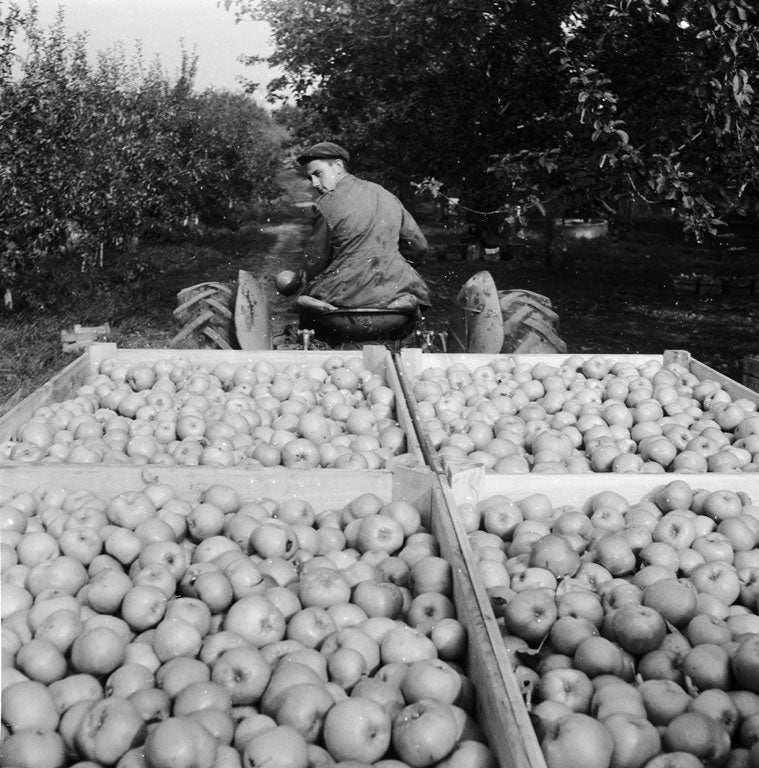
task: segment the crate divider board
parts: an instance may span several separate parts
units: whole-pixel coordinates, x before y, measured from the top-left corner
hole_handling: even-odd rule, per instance
[[[169,483],[180,498],[197,501],[202,490],[212,484],[224,484],[236,489],[244,500],[296,498],[307,499],[317,511],[339,508],[363,492],[373,492],[385,501],[405,500],[417,507],[425,524],[439,542],[441,555],[451,564],[453,580],[453,598],[457,613],[468,632],[467,671],[474,685],[476,697],[474,717],[485,734],[501,768],[545,768],[545,763],[503,644],[498,626],[482,582],[476,576],[472,552],[461,524],[455,515],[455,503],[451,490],[440,483],[439,477],[426,468],[396,467],[392,470],[290,470],[279,468],[244,472],[230,468],[192,467],[151,467],[48,464],[0,467],[0,485],[16,492],[31,492],[45,486],[89,491],[107,500],[127,491],[137,491],[151,483]]]
[[[592,496],[603,491],[613,491],[621,495],[629,502],[636,503],[659,488],[674,480],[683,480],[694,489],[743,491],[749,494],[755,503],[759,503],[759,474],[749,473],[705,473],[699,474],[677,473],[653,474],[614,473],[550,474],[522,474],[502,475],[486,473],[482,467],[455,468],[446,478],[442,478],[444,485],[448,485],[455,505],[475,504],[497,494],[503,494],[516,501],[533,494],[540,493],[548,497],[554,505],[571,505],[586,509],[587,503]]]
[[[397,369],[389,349],[380,345],[366,345],[361,350],[315,351],[286,350],[243,351],[233,350],[144,348],[140,349],[119,348],[114,343],[98,343],[89,347],[76,359],[0,418],[0,442],[16,439],[17,430],[27,422],[38,408],[72,397],[90,374],[96,372],[103,361],[114,360],[120,365],[146,364],[151,365],[161,360],[181,358],[193,365],[213,366],[221,362],[232,362],[238,365],[268,361],[279,371],[291,364],[312,364],[319,366],[332,357],[361,357],[367,369],[375,373],[384,374],[388,385],[394,392],[396,420],[405,433],[407,442],[406,451],[423,464],[425,460],[401,385]]]
[[[460,517],[452,490],[447,483],[443,482],[433,489],[433,495],[439,494],[442,502],[435,507],[446,512],[440,515],[440,525],[450,530],[441,539],[441,553],[451,564],[454,574],[454,595],[459,615],[466,624],[470,637],[474,635],[476,642],[470,642],[469,648],[468,669],[477,690],[480,707],[478,720],[487,734],[501,766],[512,768],[545,768],[545,761],[499,628],[489,597],[477,571],[476,561]],[[443,547],[442,542],[446,542],[450,549]]]

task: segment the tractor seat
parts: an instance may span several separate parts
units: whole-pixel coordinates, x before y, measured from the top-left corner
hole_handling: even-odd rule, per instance
[[[300,327],[313,329],[317,338],[331,344],[394,340],[403,339],[413,331],[417,316],[417,307],[415,299],[411,303],[404,295],[392,303],[397,305],[384,308],[341,308],[308,296],[301,295],[296,301],[300,319]]]

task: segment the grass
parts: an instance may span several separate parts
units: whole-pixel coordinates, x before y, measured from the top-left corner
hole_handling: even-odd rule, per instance
[[[238,267],[253,268],[255,260],[250,255],[264,252],[272,245],[273,237],[262,232],[259,227],[250,227],[238,234],[224,233],[181,243],[148,245],[140,249],[139,258],[145,269],[125,284],[70,289],[61,309],[54,312],[27,310],[16,313],[0,313],[0,413],[4,412],[52,376],[82,352],[66,353],[62,350],[61,331],[73,329],[74,325],[95,326],[108,323],[111,329],[108,340],[126,348],[166,347],[179,328],[172,314],[176,304],[176,294],[181,288],[209,280],[228,282],[236,280]]]
[[[623,237],[588,241],[576,249],[573,265],[564,267],[546,265],[543,243],[535,237],[528,239],[525,252],[509,260],[494,262],[435,261],[420,270],[432,286],[437,305],[443,307],[454,298],[457,287],[477,270],[489,269],[499,289],[523,288],[548,296],[560,318],[559,332],[572,352],[601,353],[659,354],[665,349],[685,349],[698,359],[739,381],[742,377],[743,356],[759,354],[759,288],[748,298],[723,296],[713,299],[678,297],[672,288],[674,275],[697,273],[724,276],[756,276],[759,285],[759,239],[754,239],[746,253],[718,260],[711,248],[686,243],[676,224],[653,219],[637,221],[633,230]],[[454,254],[460,247],[452,235],[439,230],[429,237],[439,250]]]
[[[456,256],[448,261],[433,257],[419,269],[431,287],[434,305],[426,318],[430,328],[445,330],[450,305],[465,279],[483,268],[491,271],[499,289],[523,288],[549,296],[560,317],[559,332],[571,352],[660,354],[664,349],[688,349],[696,358],[740,381],[743,356],[759,353],[759,294],[747,299],[724,297],[714,300],[677,298],[672,290],[673,275],[697,272],[719,275],[759,275],[759,239],[750,244],[749,253],[717,260],[711,249],[686,243],[673,221],[640,220],[626,237],[589,241],[577,250],[571,267],[547,266],[541,239],[532,231],[524,254],[497,262],[468,262],[460,260],[461,240],[459,231],[444,228],[430,213],[417,214],[435,253]],[[0,415],[48,379],[77,356],[62,351],[60,333],[75,326],[110,324],[109,340],[128,348],[166,347],[178,329],[172,314],[179,289],[207,280],[234,282],[239,268],[270,276],[281,267],[292,266],[297,257],[286,250],[282,257],[270,258],[276,238],[270,225],[289,221],[308,222],[308,211],[290,206],[284,197],[274,208],[237,231],[212,232],[182,242],[156,243],[140,247],[133,259],[141,268],[120,282],[71,280],[58,311],[0,312]],[[271,304],[282,313],[282,297]]]

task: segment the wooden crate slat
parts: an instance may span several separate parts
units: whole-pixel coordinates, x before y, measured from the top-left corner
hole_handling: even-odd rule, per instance
[[[75,392],[92,370],[90,362],[89,353],[85,352],[69,364],[47,382],[29,395],[4,415],[0,420],[0,442],[15,439],[18,428],[24,425],[36,410],[43,406],[66,399]]]
[[[477,571],[474,555],[459,516],[450,489],[444,484],[433,487],[433,498],[437,495],[440,499],[432,505],[435,513],[433,531],[441,545],[441,554],[451,565],[454,576],[454,600],[459,618],[466,625],[469,636],[468,657],[468,671],[478,693],[478,708],[476,716],[503,768],[545,768],[545,761],[517,680],[513,672],[489,598]]]
[[[471,370],[487,364],[498,358],[511,358],[518,363],[528,363],[532,364],[543,363],[555,366],[559,366],[570,357],[578,356],[584,359],[592,357],[595,353],[584,353],[577,355],[571,352],[560,354],[521,354],[517,353],[485,354],[453,353],[427,353],[418,348],[407,348],[400,351],[401,371],[410,376],[418,375],[424,370],[434,367],[446,368],[451,365],[462,364]],[[663,354],[627,354],[599,353],[603,357],[611,360],[630,362],[634,364],[641,364],[653,360],[663,361]]]
[[[173,486],[182,498],[197,499],[203,490],[213,484],[224,484],[234,488],[246,499],[253,500],[265,497],[280,498],[296,497],[308,499],[318,511],[341,506],[361,493],[372,492],[389,501],[396,486],[392,472],[387,470],[292,470],[284,468],[260,469],[253,472],[229,468],[209,467],[113,466],[74,464],[50,464],[46,465],[28,465],[0,466],[0,484],[16,491],[30,491],[45,485],[90,491],[99,496],[110,498],[126,491],[138,490],[148,483],[167,483]]]
[[[419,448],[427,465],[437,472],[443,472],[441,460],[421,422],[410,387],[409,377],[403,374],[402,368],[403,364],[396,354],[395,361],[398,372],[397,375],[399,386],[404,395],[412,426]]]
[[[724,390],[734,399],[745,398],[759,405],[759,393],[751,389],[697,360],[691,360],[690,371],[698,378],[704,380],[710,380],[718,382]]]
[[[545,494],[554,505],[573,505],[585,508],[590,497],[605,490],[612,490],[634,503],[666,484],[676,479],[686,481],[693,489],[700,488],[712,491],[727,489],[746,492],[759,504],[759,475],[752,473],[653,474],[601,473],[566,474],[528,474],[498,475],[485,473],[482,467],[468,467],[452,471],[447,479],[456,504],[476,503],[497,494],[503,494],[515,500],[537,493]]]

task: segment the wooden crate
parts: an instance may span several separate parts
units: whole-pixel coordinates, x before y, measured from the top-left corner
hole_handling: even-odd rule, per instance
[[[706,275],[701,275],[699,278],[698,289],[698,295],[705,297],[714,297],[721,296],[723,292],[723,280],[721,277],[717,277]]]
[[[591,498],[599,492],[613,490],[631,503],[636,503],[665,483],[674,479],[672,475],[583,474],[565,475],[536,475],[528,474],[498,475],[485,473],[482,466],[457,471],[448,478],[441,478],[441,484],[453,524],[459,536],[463,560],[470,569],[475,559],[460,521],[463,517],[460,508],[465,505],[474,505],[500,493],[516,502],[532,494],[543,494],[549,498],[553,506],[570,505],[587,511]],[[727,489],[748,494],[755,502],[759,504],[759,474],[714,474],[700,475],[675,475],[693,487],[714,491]],[[503,687],[511,697],[514,721],[521,723],[521,736],[526,750],[532,750],[537,741],[526,704],[522,701],[517,681],[511,666],[507,665],[500,669],[504,678]],[[495,658],[500,658],[497,644],[503,645],[502,637],[496,625],[496,631],[487,635]],[[484,615],[493,611],[481,603],[489,600],[486,593],[478,591],[477,598],[481,604],[478,610]],[[531,754],[533,768],[545,763],[542,753]],[[469,577],[476,587],[478,579],[475,569]]]
[[[269,361],[278,371],[293,363],[320,365],[335,354],[342,357],[361,356],[368,370],[383,374],[395,395],[396,420],[407,436],[407,452],[422,464],[424,460],[391,353],[386,347],[378,345],[365,345],[361,351],[302,351],[296,350],[236,351],[201,349],[123,349],[109,342],[88,347],[83,354],[0,418],[0,442],[16,439],[17,430],[26,423],[38,408],[71,398],[91,373],[96,372],[103,361],[114,360],[121,366],[142,363],[150,365],[179,355],[193,365],[213,366],[224,361],[242,364]]]
[[[698,292],[698,285],[699,279],[697,275],[678,275],[673,278],[673,287],[676,296],[695,296]]]
[[[750,277],[726,277],[723,282],[724,293],[731,298],[750,298],[754,292],[754,278]]]
[[[427,469],[397,467],[392,471],[311,470],[268,469],[250,473],[228,468],[192,467],[100,467],[96,465],[59,465],[0,467],[0,484],[16,491],[31,491],[43,485],[61,486],[73,490],[87,489],[106,499],[130,490],[139,490],[148,482],[170,483],[182,498],[197,499],[204,488],[213,483],[229,485],[237,490],[245,501],[266,497],[280,499],[296,497],[306,499],[319,511],[342,506],[361,493],[373,492],[385,500],[405,500],[417,507],[425,524],[439,542],[441,555],[452,565],[453,598],[459,620],[468,628],[467,671],[475,687],[476,699],[474,716],[487,738],[501,768],[545,768],[545,762],[502,642],[499,628],[486,593],[473,565],[473,556],[464,530],[454,512],[455,503],[450,489],[441,485],[439,478]]]
[[[408,402],[422,452],[429,466],[437,472],[447,472],[441,458],[431,442],[418,415],[418,408],[412,390],[412,381],[426,369],[437,368],[445,369],[454,364],[462,364],[472,371],[500,357],[512,358],[518,363],[527,363],[534,365],[540,362],[559,367],[571,354],[526,354],[522,355],[464,354],[450,354],[424,353],[418,348],[403,349],[396,359],[401,385]],[[715,381],[734,399],[745,398],[759,404],[759,393],[721,373],[694,358],[686,350],[668,350],[660,354],[604,354],[606,358],[619,362],[627,361],[637,366],[653,360],[665,364],[675,363],[683,366],[699,379]],[[590,358],[592,354],[581,354],[582,359]]]

